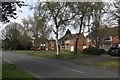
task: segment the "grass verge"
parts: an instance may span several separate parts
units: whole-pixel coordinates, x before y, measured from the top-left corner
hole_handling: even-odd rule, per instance
[[[120,65],[119,67],[120,62],[116,60],[110,60],[112,61],[107,61],[95,62],[90,65],[93,66],[101,68],[108,69],[120,70]]]
[[[14,77],[14,80],[25,80],[23,79],[32,80],[38,80],[38,79],[28,73],[21,69],[20,69],[14,65],[12,64],[2,64],[2,80],[6,80],[11,79],[12,80]]]

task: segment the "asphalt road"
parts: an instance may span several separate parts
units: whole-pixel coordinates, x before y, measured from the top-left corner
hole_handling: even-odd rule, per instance
[[[113,71],[101,69],[94,68],[89,66],[83,65],[78,65],[70,62],[57,60],[53,60],[51,59],[45,58],[34,56],[29,55],[25,54],[21,54],[8,52],[2,52],[3,62],[4,60],[10,63],[12,63],[28,72],[35,76],[35,77],[40,78],[118,78],[118,73],[117,71]]]

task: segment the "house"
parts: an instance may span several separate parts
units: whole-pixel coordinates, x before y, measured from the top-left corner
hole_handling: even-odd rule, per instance
[[[119,38],[117,37],[119,36],[108,36],[104,37],[105,38],[101,41],[98,41],[99,45],[100,50],[101,49],[105,49],[107,51],[109,48],[117,46],[120,42]],[[87,38],[86,44],[86,48],[91,47],[95,47],[94,42],[94,40],[93,42],[90,38],[89,39],[87,35],[86,40]]]
[[[40,40],[40,46],[38,47],[48,50],[48,44],[49,40],[48,39],[44,37],[45,38],[41,37],[40,36],[39,42]]]
[[[54,39],[52,37],[49,41],[48,39],[48,50],[56,50],[56,43]]]
[[[38,47],[43,48],[47,50],[56,50],[56,44],[54,39],[52,38],[51,37],[49,41],[48,39],[44,37],[45,38],[42,37],[40,38],[39,39],[39,43],[40,43]]]
[[[120,38],[119,40],[118,36],[109,36],[105,38],[104,41],[103,46],[105,47],[102,47],[106,50],[107,50],[111,47],[116,47],[120,42]]]
[[[111,45],[112,43],[112,47],[113,47],[117,46],[120,42],[120,40],[118,36],[113,36],[112,38]]]
[[[63,37],[60,38],[59,41],[60,50],[69,50],[69,52],[72,48],[74,52],[75,41],[78,35],[78,33],[76,34],[71,34],[70,30],[68,29]],[[84,35],[83,34],[82,32],[79,37],[78,44],[78,51],[82,51],[84,48],[86,41],[86,39]]]

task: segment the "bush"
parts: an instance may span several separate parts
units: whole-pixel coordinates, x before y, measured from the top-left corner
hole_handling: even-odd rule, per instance
[[[95,55],[99,55],[105,53],[105,51],[106,50],[93,47],[89,47],[91,48],[87,48],[83,50],[83,53],[88,54]]]

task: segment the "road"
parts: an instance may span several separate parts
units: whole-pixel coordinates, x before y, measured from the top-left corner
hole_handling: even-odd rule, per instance
[[[34,56],[29,55],[25,54],[21,54],[9,52],[2,52],[2,56],[4,60],[10,63],[12,63],[28,72],[35,76],[37,78],[118,78],[118,73],[117,71],[113,71],[102,69],[94,68],[89,66],[83,65],[78,65],[70,62],[58,60],[56,60],[45,58]]]

